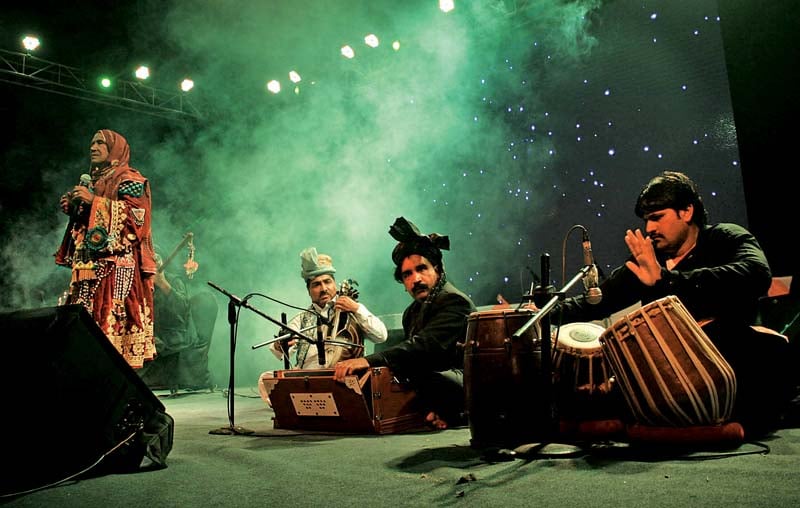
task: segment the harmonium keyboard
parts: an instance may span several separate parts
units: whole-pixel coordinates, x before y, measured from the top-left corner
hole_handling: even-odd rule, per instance
[[[274,428],[362,434],[390,434],[429,429],[425,421],[425,415],[419,406],[416,392],[400,381],[385,367],[371,368],[360,376],[354,375],[346,376],[344,383],[333,380],[334,369],[304,370],[281,370],[264,373],[260,380],[274,410]]]

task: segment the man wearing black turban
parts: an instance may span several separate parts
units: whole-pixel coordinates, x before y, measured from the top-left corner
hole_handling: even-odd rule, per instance
[[[335,379],[343,382],[346,375],[380,366],[388,367],[396,376],[405,378],[415,389],[427,413],[427,420],[437,429],[445,429],[449,425],[464,425],[463,352],[456,344],[465,339],[468,315],[477,310],[470,298],[447,281],[442,258],[442,249],[449,250],[449,237],[436,234],[423,235],[414,224],[400,216],[389,229],[390,235],[399,242],[392,252],[392,259],[395,265],[394,279],[404,284],[406,290],[414,300],[404,312],[402,322],[406,340],[394,346],[367,356],[341,362],[335,365]]]

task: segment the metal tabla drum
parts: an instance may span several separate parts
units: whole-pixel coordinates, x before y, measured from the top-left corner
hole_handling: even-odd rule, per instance
[[[619,417],[622,400],[615,386],[615,381],[610,367],[605,359],[600,341],[600,337],[606,328],[594,323],[576,322],[565,324],[552,330],[552,364],[555,399],[561,419],[571,420],[592,420]]]
[[[732,368],[678,298],[674,296],[668,296],[650,303],[618,320],[601,335],[600,340],[604,352],[634,418],[639,424],[676,427],[719,424],[730,420],[736,396],[736,380]]]
[[[530,326],[518,339],[511,336],[535,315],[531,309],[499,309],[474,312],[469,315],[465,343],[464,369],[465,403],[471,434],[471,445],[476,448],[495,447],[512,447],[537,440],[546,421],[535,401],[541,386],[541,342],[535,326]]]

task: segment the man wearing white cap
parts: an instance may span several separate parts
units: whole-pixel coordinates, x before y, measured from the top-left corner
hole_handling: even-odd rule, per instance
[[[309,247],[301,252],[301,275],[306,284],[311,303],[307,310],[300,313],[290,320],[289,327],[317,340],[326,339],[334,339],[325,344],[325,358],[321,364],[316,345],[302,339],[292,338],[286,343],[278,341],[271,344],[270,349],[281,360],[286,353],[291,360],[293,369],[311,369],[330,368],[339,360],[363,356],[363,338],[368,339],[375,343],[381,343],[387,340],[388,334],[385,324],[368,310],[364,304],[357,301],[357,292],[340,293],[334,276],[336,271],[329,255],[317,253],[316,247]],[[348,346],[336,343],[357,343],[361,346]],[[337,333],[333,332],[332,327],[338,320]],[[283,347],[288,345],[289,349],[285,353]]]

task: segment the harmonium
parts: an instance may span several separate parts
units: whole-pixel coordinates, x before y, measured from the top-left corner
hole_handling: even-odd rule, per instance
[[[274,428],[362,434],[391,434],[429,429],[415,391],[400,381],[385,367],[373,367],[360,376],[348,375],[343,382],[334,381],[334,369],[307,370],[303,369],[270,371],[262,375],[260,380],[274,410]]]

